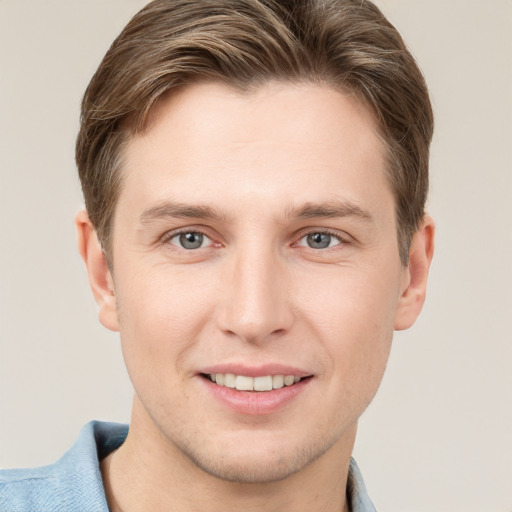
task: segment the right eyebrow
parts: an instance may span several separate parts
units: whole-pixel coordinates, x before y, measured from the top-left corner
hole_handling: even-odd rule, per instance
[[[164,201],[148,208],[143,211],[139,218],[141,224],[149,224],[155,221],[168,218],[182,218],[199,219],[222,220],[227,220],[227,216],[223,213],[207,205],[189,205],[172,201]]]

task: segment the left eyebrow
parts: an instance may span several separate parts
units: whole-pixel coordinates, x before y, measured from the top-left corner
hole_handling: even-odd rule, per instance
[[[351,202],[343,200],[344,201],[331,201],[324,203],[307,203],[297,208],[287,211],[287,217],[293,217],[301,219],[324,218],[335,218],[352,217],[369,222],[373,222],[374,218],[368,211]]]

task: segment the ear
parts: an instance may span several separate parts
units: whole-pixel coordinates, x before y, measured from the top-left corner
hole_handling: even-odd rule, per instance
[[[101,323],[107,328],[113,331],[119,331],[119,326],[115,293],[114,286],[114,282],[105,257],[93,226],[86,211],[80,211],[75,218],[75,223],[77,231],[78,250],[83,259],[87,269],[89,281],[92,291],[99,308],[98,316]]]
[[[412,237],[409,255],[409,263],[407,267],[403,269],[403,283],[395,318],[395,330],[403,330],[412,326],[421,312],[425,299],[428,274],[433,255],[434,245],[435,226],[433,220],[430,216],[425,216],[420,227]]]

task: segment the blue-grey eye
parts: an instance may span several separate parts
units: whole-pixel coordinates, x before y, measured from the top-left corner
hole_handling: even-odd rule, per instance
[[[200,232],[184,232],[176,235],[171,238],[171,243],[178,245],[185,249],[190,250],[201,248],[205,243],[208,238]]]
[[[305,240],[308,247],[315,249],[324,249],[339,244],[340,242],[339,238],[329,233],[321,232],[317,232],[306,235]]]

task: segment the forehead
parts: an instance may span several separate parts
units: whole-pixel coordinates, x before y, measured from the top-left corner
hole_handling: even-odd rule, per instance
[[[227,206],[242,196],[252,199],[257,198],[263,202],[275,200],[286,210],[296,204],[338,199],[339,194],[356,204],[366,196],[367,201],[375,201],[379,188],[389,192],[385,177],[385,149],[370,112],[355,97],[324,86],[308,84],[271,83],[246,91],[236,90],[217,83],[199,83],[184,88],[161,99],[152,112],[145,132],[133,136],[127,145],[124,155],[124,183],[120,198],[133,193],[132,203],[166,201],[171,194],[173,200],[187,200],[203,203],[224,201]]]
[[[198,139],[205,135],[215,144],[221,139],[226,143],[246,142],[257,143],[260,136],[273,139],[282,144],[288,141],[292,144],[301,139],[308,142],[308,147],[334,145],[339,146],[342,138],[349,144],[357,143],[359,147],[365,142],[373,143],[376,135],[380,139],[376,124],[369,110],[353,92],[337,90],[327,85],[303,82],[283,82],[273,81],[247,88],[230,87],[222,83],[201,81],[175,90],[162,96],[150,112],[146,128],[141,137],[135,137],[136,143],[132,149],[144,140],[144,135],[151,131],[152,137],[165,136],[174,129],[189,137],[193,134]],[[318,131],[319,125],[323,125],[327,129]]]

